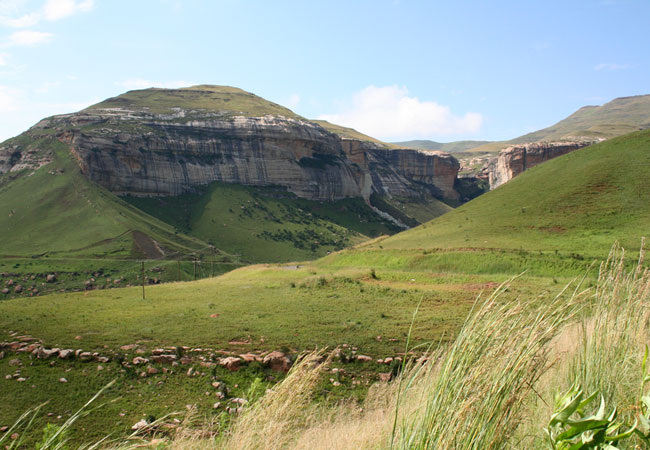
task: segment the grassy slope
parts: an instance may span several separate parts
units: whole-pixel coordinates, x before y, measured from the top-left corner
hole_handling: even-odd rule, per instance
[[[274,262],[311,259],[379,235],[394,233],[398,229],[388,222],[382,220],[360,199],[349,199],[331,203],[310,201],[296,198],[289,198],[286,192],[269,189],[249,187],[219,183],[213,183],[201,194],[162,198],[124,198],[132,204],[187,233],[200,238],[226,251],[240,256],[246,262]]]
[[[542,141],[556,141],[574,138],[607,139],[640,130],[650,128],[650,94],[637,96],[617,98],[601,106],[587,106],[580,109],[568,117],[549,127],[519,137],[511,140],[488,143],[467,151],[475,153],[495,153],[513,144]]]
[[[452,337],[478,294],[527,269],[528,273],[509,288],[505,298],[536,298],[556,291],[570,277],[582,275],[590,263],[590,257],[603,258],[613,240],[619,238],[627,247],[636,248],[639,236],[647,232],[649,195],[646,170],[650,155],[650,132],[639,132],[578,151],[532,169],[506,185],[426,225],[390,238],[378,239],[301,266],[254,266],[236,270],[220,277],[189,283],[173,283],[149,288],[146,301],[141,300],[139,288],[116,289],[0,302],[0,333],[12,330],[41,337],[47,345],[106,351],[138,341],[149,350],[164,345],[186,345],[246,351],[278,349],[285,346],[295,351],[318,346],[347,344],[375,357],[393,355],[403,347],[412,313],[422,299],[413,335],[415,344]],[[143,413],[158,415],[196,402],[207,415],[214,398],[201,392],[208,389],[209,378],[202,378],[204,385],[182,375],[167,376],[159,389],[155,379],[121,378],[112,395],[126,399],[117,404],[127,417],[115,425],[115,409],[84,422],[90,431],[123,430]],[[0,412],[0,422],[8,423],[27,407],[52,397],[57,414],[63,407],[72,408],[86,398],[101,384],[93,365],[58,362],[52,369],[39,360],[24,372],[34,374],[29,383],[3,382],[3,399],[10,399],[17,410]],[[66,390],[29,389],[28,384],[46,383],[63,373],[71,380]],[[361,388],[345,376],[340,387],[328,386],[325,390],[339,396],[356,395]],[[349,374],[387,370],[374,363],[363,367],[345,366]],[[16,370],[0,360],[0,376]],[[84,371],[93,373],[92,383],[83,383]],[[233,339],[250,339],[250,345],[232,343]],[[237,374],[243,385],[249,369]],[[157,396],[158,402],[150,402],[147,396]],[[73,370],[62,373],[62,366]]]
[[[436,220],[382,242],[384,248],[396,249],[472,247],[553,251],[572,251],[600,258],[606,254],[613,241],[618,240],[627,248],[637,248],[640,236],[647,235],[650,218],[650,193],[647,169],[650,163],[650,131],[642,131],[610,140],[555,159],[527,171],[509,183],[474,200]]]
[[[552,126],[520,137],[512,140],[513,143],[530,142],[544,140],[560,140],[569,137],[579,137],[610,138],[650,127],[650,95],[617,98],[601,106],[587,106],[580,109],[565,119]]]
[[[354,139],[362,141],[368,141],[389,148],[399,148],[393,144],[387,143],[382,141],[364,134],[352,128],[341,126],[342,125],[333,124],[325,120],[312,120],[310,121],[316,123],[324,128],[329,131],[342,137],[350,139]]]
[[[268,114],[285,116],[291,118],[302,119],[301,117],[284,107],[264,99],[253,94],[234,87],[209,85],[199,85],[186,88],[174,89],[166,89],[154,88],[129,91],[121,95],[105,100],[86,109],[87,111],[96,109],[115,108],[121,108],[147,111],[155,113],[173,113],[179,108],[187,110],[199,110],[234,115],[261,116]]]
[[[69,156],[66,146],[51,138],[46,137],[35,141],[33,145],[52,149],[54,153],[54,161],[36,171],[4,184],[0,188],[0,209],[9,213],[0,216],[0,228],[12,239],[3,239],[0,243],[0,254],[29,256],[47,254],[51,256],[135,257],[140,256],[133,242],[132,231],[139,231],[155,239],[162,245],[172,251],[190,252],[208,245],[199,239],[175,234],[173,228],[130,206],[103,189],[87,181]]]

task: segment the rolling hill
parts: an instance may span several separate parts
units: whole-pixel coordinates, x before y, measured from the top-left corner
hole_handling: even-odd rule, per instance
[[[549,141],[603,140],[640,130],[650,128],[650,95],[633,96],[617,98],[600,106],[584,106],[568,117],[551,126],[510,140],[490,143],[468,150],[477,153],[495,153],[511,145],[530,142]]]

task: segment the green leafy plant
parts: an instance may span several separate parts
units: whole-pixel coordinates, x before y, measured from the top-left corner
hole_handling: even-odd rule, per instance
[[[548,426],[545,430],[549,439],[550,447],[554,450],[619,450],[615,443],[629,438],[634,434],[637,423],[624,432],[618,433],[625,423],[617,421],[617,408],[608,413],[604,398],[600,394],[600,405],[596,413],[590,415],[586,412],[594,400],[599,397],[599,393],[595,392],[587,396],[579,386],[574,384],[568,391],[556,398],[554,410]]]

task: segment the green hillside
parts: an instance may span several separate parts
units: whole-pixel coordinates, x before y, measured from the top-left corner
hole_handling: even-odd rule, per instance
[[[377,236],[396,233],[400,228],[379,217],[360,199],[347,199],[334,202],[319,202],[296,198],[284,190],[250,187],[220,183],[213,183],[199,194],[190,194],[174,197],[152,198],[124,197],[129,203],[186,233],[200,238],[219,248],[236,255],[246,262],[275,262],[312,259]]]
[[[606,139],[639,130],[650,128],[650,95],[642,95],[638,96],[617,98],[601,106],[586,106],[580,109],[570,116],[550,127],[514,139],[509,142],[516,143],[582,138],[599,138]]]
[[[346,127],[339,125],[333,124],[325,120],[312,120],[310,121],[316,123],[321,126],[327,130],[344,138],[353,139],[363,141],[367,141],[389,148],[395,148],[397,147],[389,143],[384,142],[377,139],[364,134],[352,128]]]
[[[648,175],[650,164],[650,131],[641,131],[609,140],[552,160],[528,170],[508,183],[431,222],[383,241],[382,246],[387,249],[445,248],[508,249],[520,249],[536,251],[570,251],[594,257],[603,257],[616,239],[628,248],[637,248],[641,236],[650,234],[650,193]]]
[[[470,151],[475,148],[491,143],[491,141],[476,141],[472,140],[456,141],[444,143],[428,140],[409,140],[411,141],[393,142],[392,144],[399,147],[411,148],[425,150],[437,150],[452,153],[460,153]]]
[[[617,98],[601,106],[585,106],[568,117],[549,127],[506,141],[502,141],[483,144],[468,151],[474,153],[496,153],[505,148],[514,144],[531,142],[546,141],[606,139],[645,129],[650,128],[650,95],[633,96]]]
[[[97,372],[96,364],[72,361],[29,360],[28,355],[18,355],[24,365],[21,371],[33,384],[54,383],[58,389],[26,389],[18,381],[0,378],[0,401],[12,400],[15,409],[0,411],[0,424],[9,423],[28,407],[50,399],[55,414],[78,407],[104,383],[116,376],[120,381],[107,396],[116,403],[80,422],[85,434],[72,436],[76,443],[85,436],[101,436],[109,430],[123,435],[143,414],[157,417],[194,403],[200,415],[217,418],[225,408],[223,403],[216,408],[210,385],[214,380],[228,384],[231,396],[243,396],[255,378],[277,381],[278,377],[254,362],[235,373],[194,360],[177,370],[161,372],[164,366],[156,363],[152,375],[141,376],[142,367],[122,368],[121,361],[131,361],[134,353],[125,353],[120,346],[137,344],[146,358],[157,348],[201,348],[198,354],[226,351],[236,354],[283,349],[293,356],[306,349],[341,346],[344,354],[332,364],[344,370],[337,375],[330,371],[319,390],[322,399],[363,398],[369,385],[392,368],[386,364],[350,362],[351,351],[377,358],[400,355],[406,342],[413,311],[420,305],[411,336],[411,345],[451,340],[479,294],[494,290],[498,284],[526,271],[525,275],[513,280],[501,300],[529,301],[556,293],[568,280],[589,273],[585,285],[593,284],[592,261],[604,258],[615,239],[634,252],[650,224],[650,192],[647,173],[650,162],[650,130],[619,137],[569,154],[531,169],[509,183],[419,227],[388,238],[380,238],[332,254],[311,263],[250,266],[198,282],[172,283],[147,288],[147,299],[143,301],[139,287],[51,295],[39,298],[0,301],[0,341],[10,339],[9,331],[38,337],[47,347],[76,348],[110,354],[114,359]],[[215,216],[209,210],[219,202],[209,195],[228,195],[246,209],[254,200],[277,216],[282,202],[269,203],[258,193],[215,185],[202,195],[203,205],[186,225],[206,234]],[[1,374],[11,374],[15,371],[6,358],[0,361]],[[71,381],[65,390],[55,381],[62,376]],[[187,377],[189,367],[200,374]],[[164,401],[149,402],[150,396]]]
[[[188,111],[196,110],[214,112],[230,116],[234,115],[261,116],[269,114],[280,115],[290,118],[303,119],[287,108],[235,87],[210,85],[198,85],[190,87],[175,89],[169,89],[153,88],[129,91],[119,96],[110,98],[87,108],[86,111],[111,108],[122,108],[132,110],[163,114],[172,114],[177,112],[181,109]]]
[[[166,254],[194,252],[209,245],[203,241],[175,233],[173,228],[125,203],[107,191],[88,181],[81,173],[69,155],[67,146],[47,135],[33,140],[27,147],[51,151],[52,162],[33,172],[25,171],[16,177],[11,173],[5,175],[0,186],[0,209],[8,213],[0,216],[0,226],[4,235],[12,238],[0,241],[0,256],[31,257],[37,256],[60,257],[160,258]]]

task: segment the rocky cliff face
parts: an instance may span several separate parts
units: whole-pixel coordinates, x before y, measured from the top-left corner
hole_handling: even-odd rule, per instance
[[[528,169],[546,161],[592,144],[592,141],[582,141],[568,142],[540,142],[514,145],[501,151],[498,156],[490,161],[487,167],[490,189],[493,189],[503,184]]]
[[[115,193],[150,196],[178,195],[215,181],[257,186],[283,186],[298,196],[309,199],[330,201],[350,197],[362,197],[368,199],[373,192],[406,197],[419,197],[423,190],[440,198],[457,199],[454,183],[459,167],[458,161],[450,155],[440,152],[409,150],[390,150],[373,143],[342,138],[309,121],[281,116],[246,117],[182,111],[168,115],[114,108],[53,117],[40,122],[35,128],[53,129],[59,139],[68,144],[82,171],[86,176]]]

